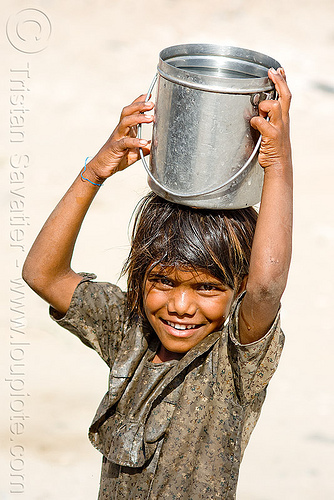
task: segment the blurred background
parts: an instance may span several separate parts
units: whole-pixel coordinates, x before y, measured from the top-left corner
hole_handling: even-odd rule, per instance
[[[233,1],[219,0],[96,1],[3,0],[1,12],[1,150],[0,154],[1,252],[1,412],[0,499],[18,498],[30,500],[91,500],[97,497],[101,456],[88,442],[87,430],[98,404],[107,388],[108,370],[99,357],[49,319],[47,305],[21,283],[20,270],[28,250],[46,218],[82,167],[87,156],[93,156],[108,137],[116,124],[122,107],[147,90],[155,73],[160,50],[174,44],[194,42],[241,46],[273,56],[284,66],[292,93],[291,128],[295,173],[295,221],[293,261],[288,286],[283,299],[282,321],[287,341],[279,367],[270,385],[266,402],[242,463],[237,500],[316,500],[333,498],[334,406],[332,368],[334,347],[332,326],[334,225],[332,204],[334,175],[333,151],[334,75],[334,3],[330,0]],[[116,176],[101,189],[85,221],[76,248],[72,267],[77,271],[93,271],[102,280],[117,282],[120,269],[129,249],[128,224],[135,205],[148,190],[143,166],[139,163]]]

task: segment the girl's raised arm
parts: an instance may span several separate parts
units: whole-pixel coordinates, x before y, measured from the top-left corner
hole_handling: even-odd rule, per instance
[[[252,118],[251,125],[262,134],[262,141],[259,156],[259,161],[264,170],[264,182],[260,210],[253,243],[249,273],[246,288],[246,294],[242,302],[239,319],[240,339],[242,343],[251,343],[262,337],[269,329],[273,322],[279,308],[281,297],[286,286],[291,257],[292,247],[293,180],[291,150],[289,131],[289,112],[291,97],[286,81],[284,69],[280,68],[276,71],[269,70],[269,76],[274,83],[279,96],[278,101],[269,100],[261,102],[259,106],[259,116]],[[268,122],[265,117],[270,117]]]
[[[139,147],[143,148],[144,155],[150,152],[150,145],[147,141],[136,138],[136,128],[139,123],[149,123],[154,117],[142,113],[153,109],[153,104],[149,102],[144,103],[145,95],[135,100],[132,104],[123,109],[119,123],[106,143],[97,154],[87,165],[84,174],[78,176],[70,188],[51,214],[36,239],[25,261],[22,273],[23,278],[31,288],[51,305],[61,314],[65,314],[69,306],[75,288],[82,278],[71,269],[71,261],[75,243],[82,223],[87,211],[99,188],[106,179],[118,171],[125,169],[139,159]]]

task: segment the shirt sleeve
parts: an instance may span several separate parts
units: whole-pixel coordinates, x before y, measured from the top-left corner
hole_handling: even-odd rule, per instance
[[[82,274],[83,278],[76,288],[66,315],[60,318],[56,310],[50,307],[50,316],[54,320],[61,326],[68,330],[75,335],[86,345],[95,350],[108,365],[112,365],[124,335],[125,326],[126,296],[118,287],[109,283],[95,282],[91,281],[96,275]]]
[[[244,293],[238,299],[231,314],[228,326],[230,362],[232,366],[237,393],[242,404],[247,404],[253,401],[256,395],[264,391],[277,368],[284,344],[284,335],[280,326],[280,314],[278,313],[271,327],[265,336],[258,340],[250,344],[241,344],[239,340],[239,333],[238,322],[239,310]]]

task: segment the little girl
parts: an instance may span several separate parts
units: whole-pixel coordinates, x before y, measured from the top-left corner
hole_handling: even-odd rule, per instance
[[[154,118],[143,113],[153,109],[153,104],[140,97],[123,110],[119,123],[107,142],[79,175],[44,225],[25,262],[23,276],[27,283],[50,304],[52,317],[98,353],[110,368],[109,390],[102,400],[89,431],[91,442],[103,455],[99,500],[122,499],[222,499],[229,500],[235,498],[239,466],[247,442],[259,416],[268,383],[277,366],[284,341],[279,321],[280,300],[286,284],[291,256],[292,208],[292,167],[289,134],[289,118],[290,94],[282,68],[268,71],[279,95],[279,100],[260,102],[258,117],[253,117],[250,124],[263,135],[259,160],[265,172],[261,205],[258,218],[253,208],[238,210],[198,210],[170,203],[151,193],[141,203],[135,221],[130,254],[124,268],[128,275],[127,295],[114,285],[95,282],[93,276],[76,274],[70,266],[74,245],[85,215],[100,186],[107,178],[137,161],[140,146],[147,155],[150,150],[150,142],[136,138],[136,128],[139,123],[151,122]]]

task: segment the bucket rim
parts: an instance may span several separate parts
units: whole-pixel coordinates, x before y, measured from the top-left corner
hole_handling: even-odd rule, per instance
[[[193,43],[175,45],[165,48],[159,53],[159,62],[157,68],[158,74],[162,77],[174,83],[199,90],[212,92],[249,94],[271,90],[275,87],[272,82],[268,77],[267,73],[270,68],[278,69],[281,65],[278,61],[267,55],[253,50],[240,47],[214,44],[208,44]],[[184,69],[192,58],[197,58],[197,62],[202,59],[203,61],[208,60],[223,61],[226,64],[232,65],[236,64],[241,72],[247,73],[252,69],[255,75],[251,77],[236,78],[198,73],[193,70]],[[185,67],[179,67],[175,65],[175,60],[177,64],[184,61]]]

